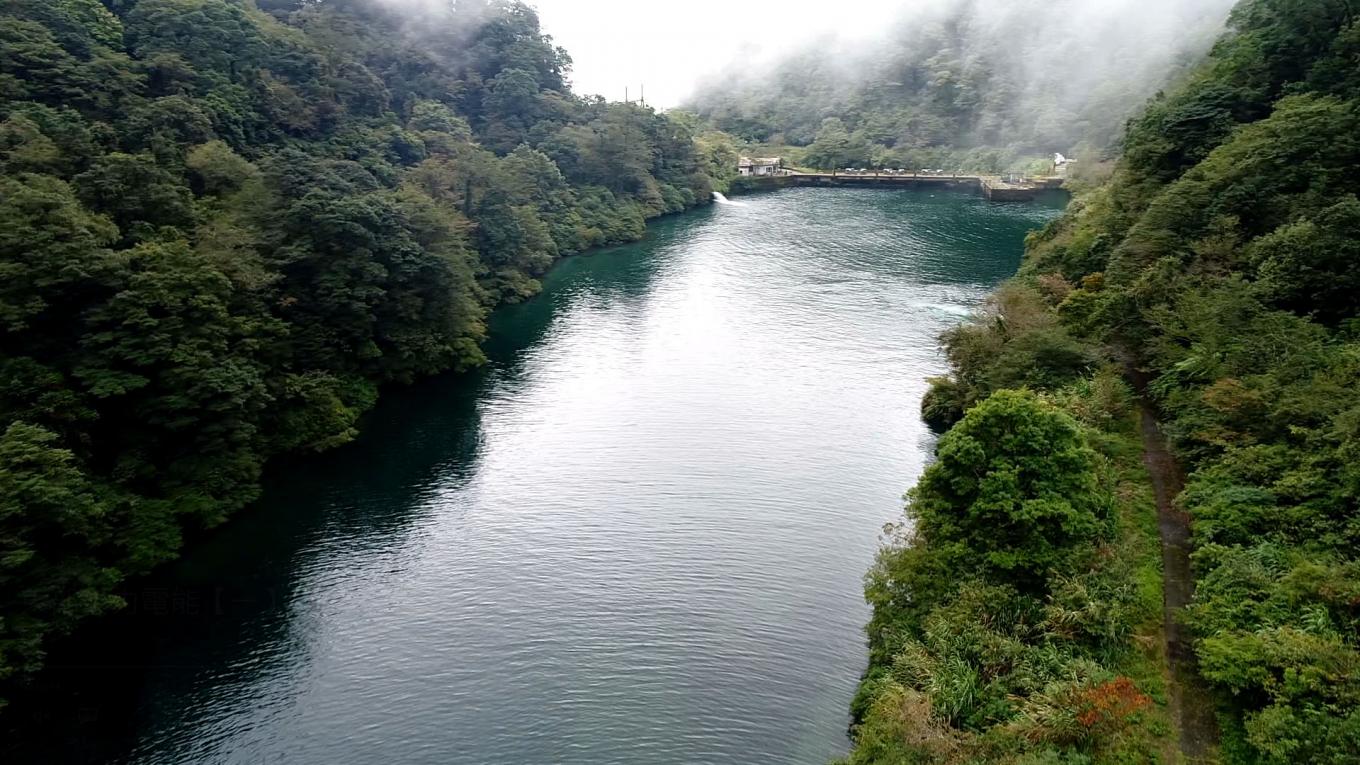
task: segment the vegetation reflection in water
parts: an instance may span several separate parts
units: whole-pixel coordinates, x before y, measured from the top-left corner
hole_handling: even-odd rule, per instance
[[[357,445],[274,470],[261,507],[236,519],[143,589],[170,604],[113,618],[69,655],[132,655],[151,669],[91,670],[54,658],[50,708],[75,702],[87,711],[73,729],[33,726],[33,756],[51,757],[54,740],[89,758],[149,763],[214,761],[516,763],[825,762],[845,750],[846,711],[865,660],[861,582],[883,523],[899,516],[901,494],[924,466],[932,442],[917,409],[928,376],[941,370],[935,338],[1017,268],[1024,233],[1054,216],[1062,199],[1026,206],[992,205],[968,195],[807,189],[753,197],[658,223],[646,242],[565,261],[548,277],[541,297],[497,314],[485,372],[431,381],[385,397]]]

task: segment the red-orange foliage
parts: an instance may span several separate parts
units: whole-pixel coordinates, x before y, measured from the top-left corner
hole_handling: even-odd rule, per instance
[[[1122,726],[1131,716],[1151,704],[1151,698],[1140,692],[1129,678],[1120,676],[1113,680],[1094,687],[1082,693],[1078,698],[1080,711],[1077,716],[1077,721],[1088,729],[1106,725]]]

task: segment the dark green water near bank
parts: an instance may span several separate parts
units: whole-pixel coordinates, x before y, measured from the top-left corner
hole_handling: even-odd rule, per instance
[[[847,707],[864,663],[862,582],[882,525],[900,514],[900,497],[926,463],[933,440],[917,416],[925,378],[943,369],[935,340],[1018,266],[1024,233],[1056,215],[1064,199],[1005,206],[954,193],[800,189],[753,197],[658,223],[643,243],[564,261],[547,277],[542,297],[497,313],[487,370],[387,392],[359,442],[334,453],[275,467],[260,505],[194,546],[183,560],[127,593],[133,607],[58,648],[37,692],[8,715],[7,762],[232,763],[823,763],[846,750]]]

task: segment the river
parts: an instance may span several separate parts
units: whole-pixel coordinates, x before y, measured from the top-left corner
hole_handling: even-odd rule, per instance
[[[15,701],[7,762],[428,764],[824,763],[846,751],[847,710],[865,659],[861,584],[884,524],[900,516],[901,495],[925,466],[934,441],[917,413],[926,378],[943,370],[936,338],[1018,267],[1024,233],[1057,215],[1062,197],[1008,206],[952,192],[798,189],[751,197],[657,222],[642,243],[563,260],[546,279],[540,298],[496,312],[487,369],[387,392],[357,443],[330,454],[273,467],[260,504],[194,544],[182,560],[128,592],[132,606],[59,646],[35,696]]]

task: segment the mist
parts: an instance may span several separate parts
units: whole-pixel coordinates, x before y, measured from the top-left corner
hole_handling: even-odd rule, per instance
[[[684,4],[641,2],[637,0],[524,0],[538,14],[544,33],[569,52],[573,60],[572,90],[582,96],[601,95],[610,100],[637,99],[645,89],[647,103],[662,109],[678,106],[692,95],[700,82],[713,77],[734,62],[769,65],[806,42],[831,34],[841,41],[866,41],[882,30],[872,20],[891,18],[904,6],[903,0],[841,0],[835,13],[826,12],[824,3],[782,0],[692,0]],[[488,0],[368,0],[379,7],[397,12],[410,31],[416,35],[432,27],[467,23]]]
[[[686,102],[724,127],[757,139],[773,130],[792,143],[808,143],[824,118],[844,118],[852,130],[890,110],[909,110],[928,123],[910,128],[917,135],[939,143],[936,132],[951,132],[952,144],[1022,144],[1068,151],[1078,144],[1108,144],[1127,118],[1150,96],[1190,69],[1222,33],[1234,0],[927,0],[896,5],[888,15],[861,21],[882,31],[866,40],[828,34],[813,44],[800,44],[772,63],[734,59],[717,75],[706,78]],[[891,145],[897,136],[884,134],[875,139]]]
[[[1070,152],[1081,146],[1109,146],[1127,119],[1152,95],[1192,68],[1224,30],[1234,0],[839,0],[835,1],[697,0],[683,4],[640,3],[635,0],[530,0],[544,32],[571,55],[570,88],[580,96],[600,95],[610,100],[642,99],[661,109],[682,106],[747,139],[808,145],[825,119],[836,117],[874,146],[1012,146]],[[375,0],[379,6],[399,13],[412,33],[475,21],[488,0]],[[457,55],[455,46],[442,46],[441,56]]]
[[[601,94],[612,100],[623,99],[625,87],[633,99],[645,85],[647,101],[660,109],[678,106],[691,96],[699,83],[720,73],[732,62],[769,64],[815,38],[830,34],[847,41],[863,41],[882,31],[876,20],[890,18],[904,5],[903,0],[840,0],[835,3],[780,0],[690,0],[684,3],[641,2],[637,0],[528,0],[538,10],[545,31],[570,52],[575,62],[573,84],[581,95]]]

